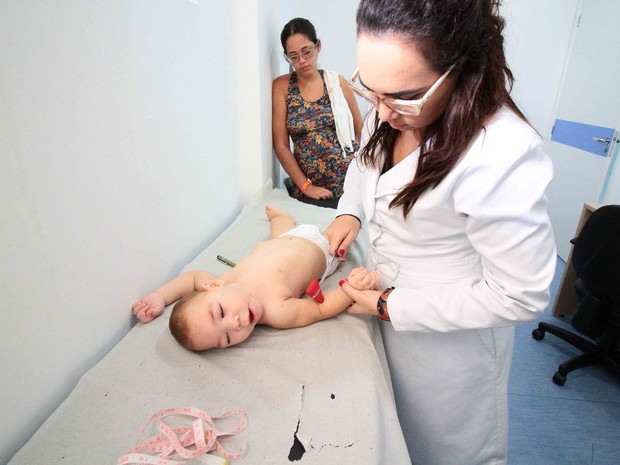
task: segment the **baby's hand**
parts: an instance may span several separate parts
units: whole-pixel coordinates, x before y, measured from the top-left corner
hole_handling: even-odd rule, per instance
[[[132,305],[132,312],[138,319],[144,323],[147,323],[162,314],[165,307],[165,301],[163,297],[156,292],[151,292],[145,296],[140,300]]]
[[[377,271],[370,272],[365,267],[359,267],[352,270],[347,277],[347,281],[351,287],[357,290],[376,290],[378,286],[379,282],[379,276]]]

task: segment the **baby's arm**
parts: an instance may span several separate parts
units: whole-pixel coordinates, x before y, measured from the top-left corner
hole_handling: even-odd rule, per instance
[[[344,311],[354,302],[340,287],[325,294],[324,298],[324,302],[320,304],[313,300],[308,298],[291,298],[287,299],[281,304],[278,312],[264,323],[273,327],[282,329],[306,326],[315,322],[333,317]],[[354,287],[359,290],[376,289],[378,282],[378,276],[376,272],[370,272],[365,269],[360,267],[353,270],[346,279]]]
[[[284,329],[306,326],[324,319],[330,318],[339,314],[346,310],[354,301],[341,289],[339,288],[325,294],[324,302],[320,304],[310,298],[288,298],[282,302],[276,312],[272,312],[269,319],[264,321],[264,323],[275,328]]]
[[[132,312],[141,321],[145,323],[149,322],[160,315],[166,306],[195,291],[203,290],[206,283],[217,277],[209,272],[201,270],[194,270],[183,273],[162,286],[156,290],[148,294],[132,305]]]

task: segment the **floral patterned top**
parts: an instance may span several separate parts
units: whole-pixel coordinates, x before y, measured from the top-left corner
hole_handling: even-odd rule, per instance
[[[293,153],[301,169],[314,185],[329,189],[337,199],[342,195],[344,179],[349,163],[353,157],[353,153],[344,154],[337,137],[335,123],[327,88],[324,83],[324,93],[317,101],[309,102],[302,97],[298,86],[296,72],[292,72],[290,78],[286,100],[288,110],[287,115],[287,130],[293,142]],[[293,184],[292,196],[296,198],[304,197],[300,189]],[[319,70],[322,77],[324,70]]]

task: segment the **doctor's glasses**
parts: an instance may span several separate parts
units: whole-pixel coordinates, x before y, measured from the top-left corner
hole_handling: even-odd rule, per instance
[[[348,83],[349,87],[358,95],[375,106],[377,110],[381,102],[392,110],[401,115],[406,116],[419,116],[425,103],[447,77],[455,66],[453,64],[429,89],[420,99],[412,100],[404,100],[384,97],[380,97],[374,92],[363,87],[359,87],[355,82],[358,78],[359,74],[359,69],[356,70]]]

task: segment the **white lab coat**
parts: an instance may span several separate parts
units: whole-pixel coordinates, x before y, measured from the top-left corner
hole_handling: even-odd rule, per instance
[[[552,230],[547,214],[544,192],[552,177],[552,165],[542,148],[542,140],[533,129],[508,110],[504,110],[486,125],[486,129],[476,138],[463,158],[439,185],[421,196],[405,221],[401,209],[387,211],[389,203],[404,184],[411,180],[417,163],[417,150],[381,177],[378,169],[361,167],[358,158],[351,163],[345,180],[344,193],[339,202],[338,215],[348,213],[357,216],[367,226],[371,247],[369,257],[377,264],[383,278],[382,286],[396,285],[389,298],[389,311],[394,329],[414,331],[447,331],[510,325],[537,318],[548,303],[550,283],[554,275],[556,253]]]
[[[487,124],[458,163],[439,185],[421,195],[405,221],[401,208],[389,210],[389,203],[414,174],[419,150],[415,151],[382,176],[378,169],[362,166],[359,159],[351,161],[337,213],[356,215],[367,228],[370,242],[366,265],[380,272],[381,288],[396,286],[387,301],[391,322],[383,325],[383,332],[400,418],[413,462],[417,464],[504,463],[507,446],[507,384],[511,361],[515,324],[537,318],[547,305],[556,261],[555,242],[546,210],[545,190],[552,178],[552,165],[542,148],[543,142],[535,131],[510,110],[504,108]]]

